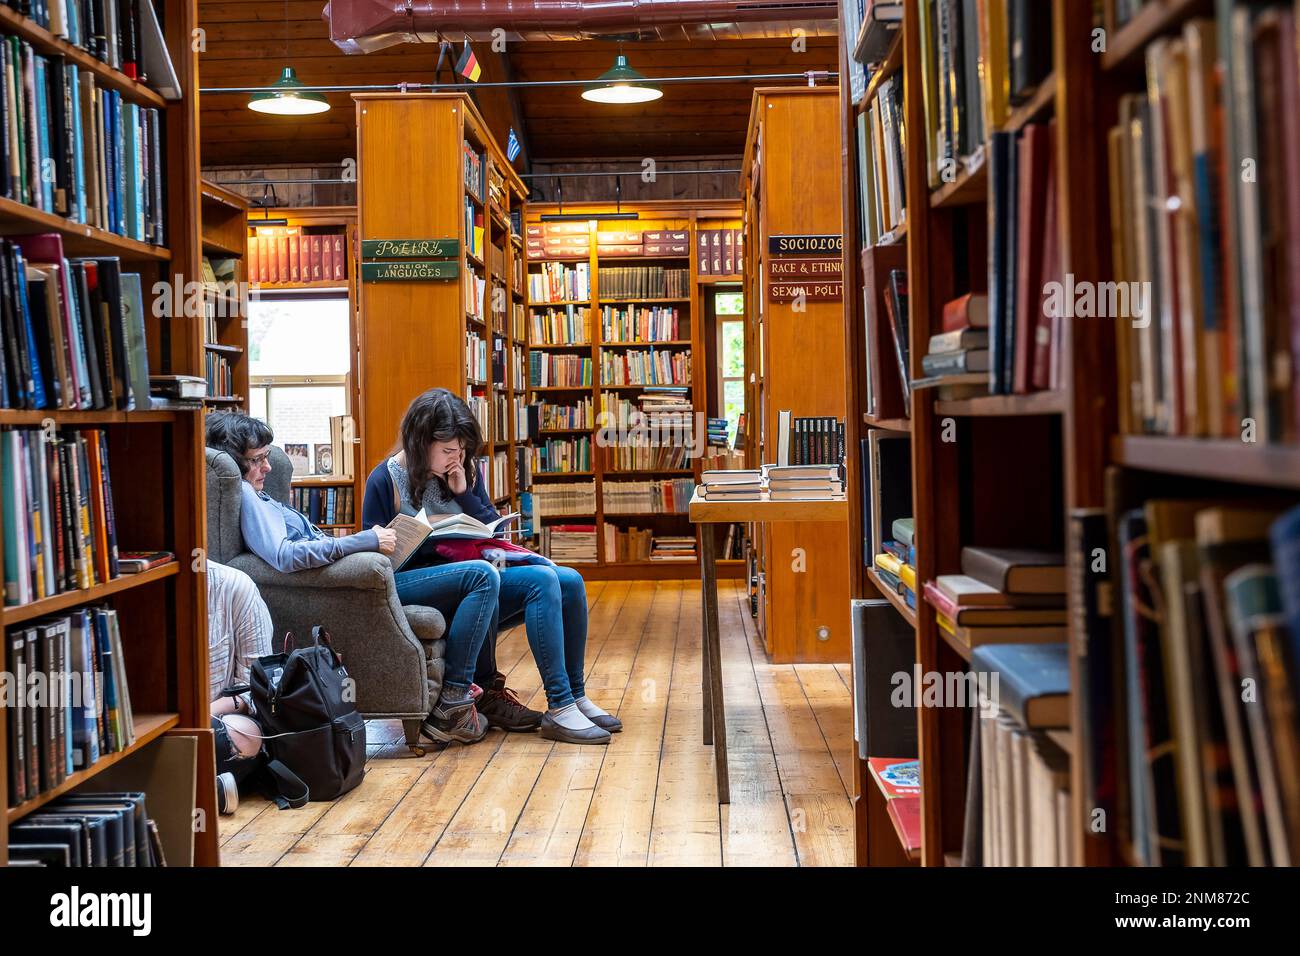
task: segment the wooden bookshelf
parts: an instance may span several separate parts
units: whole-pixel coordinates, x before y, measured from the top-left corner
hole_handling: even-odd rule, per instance
[[[879,258],[874,269],[862,269],[864,239],[859,228],[856,114],[864,107],[850,102],[846,73],[850,52],[841,44],[842,121],[847,143],[843,158],[845,245],[845,274],[854,278],[852,293],[846,281],[847,359],[850,375],[849,448],[854,450],[872,427],[911,435],[917,587],[941,573],[960,573],[960,547],[984,542],[1062,548],[1065,522],[1063,460],[1072,452],[1061,425],[1071,408],[1070,396],[1060,391],[937,401],[929,391],[912,391],[910,418],[877,418],[867,414],[867,343],[863,331],[863,281],[885,283],[893,260]],[[941,328],[942,304],[962,294],[985,289],[987,212],[991,185],[987,142],[959,160],[955,177],[930,188],[919,6],[908,2],[898,43],[902,54],[870,80],[874,92],[890,71],[903,77],[903,123],[909,133],[902,169],[908,201],[905,226],[884,237],[871,255],[900,244],[907,275],[925,280],[909,282],[909,373],[919,380],[930,336]],[[959,856],[965,805],[968,711],[954,708],[917,708],[919,754],[922,777],[922,866],[940,866]],[[922,672],[965,672],[971,650],[939,628],[933,608],[918,593],[914,610],[863,563],[863,486],[867,479],[852,452],[849,456],[852,549],[849,563],[855,599],[884,596],[915,629],[917,662]],[[878,865],[894,858],[886,806],[870,792],[874,786],[864,760],[854,757],[856,852],[858,865]],[[1073,89],[1057,70],[1020,106],[1010,108],[1001,128],[1013,131],[1062,113],[1062,96]],[[1033,489],[1007,478],[1003,464],[1009,457],[1039,477]],[[1067,23],[1086,36],[1074,10],[1064,21],[1060,2],[1055,4],[1058,31]],[[891,342],[878,340],[876,363],[894,364]],[[996,516],[1014,508],[1023,512],[999,529]],[[950,420],[956,420],[957,442],[943,440]],[[865,294],[881,302],[881,289],[873,286]]]
[[[692,353],[690,396],[697,423],[708,412],[713,366],[705,357],[713,353],[705,338],[705,300],[720,281],[738,282],[737,278],[701,274],[694,256],[698,232],[707,228],[740,228],[740,206],[737,202],[652,201],[620,204],[620,211],[637,213],[638,220],[605,224],[593,218],[586,227],[590,248],[586,257],[561,256],[528,259],[528,270],[536,274],[544,263],[587,264],[592,296],[585,300],[554,302],[527,299],[528,314],[570,306],[589,309],[588,342],[572,344],[529,342],[527,348],[547,354],[580,354],[593,360],[593,385],[529,387],[530,400],[564,405],[589,397],[596,417],[602,412],[602,393],[609,392],[633,403],[646,385],[601,384],[601,354],[636,350],[667,350]],[[598,504],[594,515],[543,515],[542,522],[592,523],[597,529],[598,557],[594,564],[573,564],[588,579],[667,578],[693,578],[699,575],[699,561],[616,561],[603,550],[606,525],[624,528],[631,521],[664,535],[693,535],[686,512],[632,513],[604,512],[604,493],[609,481],[698,478],[703,459],[693,459],[686,469],[619,469],[609,465],[607,450],[596,443],[597,427],[571,429],[542,429],[538,437],[591,435],[593,470],[585,473],[533,474],[538,479],[592,478]],[[679,338],[664,341],[642,342],[603,338],[600,311],[606,306],[676,306],[679,311]],[[599,286],[599,270],[603,267],[632,267],[649,266],[687,270],[689,296],[607,297]],[[690,252],[678,256],[597,256],[596,231],[685,231]],[[562,212],[595,216],[616,210],[613,203],[565,203]],[[562,211],[558,205],[532,203],[526,208],[526,225],[541,226],[541,215]],[[734,565],[719,570],[724,577],[735,577],[744,569]]]
[[[846,420],[847,376],[845,312],[853,295],[851,282],[845,282],[840,301],[808,301],[797,311],[794,304],[771,302],[767,293],[768,240],[775,235],[842,235],[841,151],[841,131],[835,87],[757,88],[753,96],[741,182],[744,196],[746,298],[752,313],[746,360],[749,467],[776,461],[778,413],[788,409],[794,417],[826,416]],[[749,533],[756,553],[761,612],[758,627],[773,662],[850,660],[849,527],[828,524],[812,534],[807,526],[795,524],[754,525]],[[796,554],[804,556],[808,573],[797,570]],[[857,457],[848,441],[846,423],[846,458]]]
[[[232,386],[228,389],[216,389],[213,377],[209,375],[208,404],[224,410],[245,406],[249,389],[248,328],[243,291],[248,281],[248,269],[245,257],[248,204],[243,197],[208,181],[200,183],[203,255],[209,259],[232,260],[235,268],[228,281],[235,283],[233,288],[221,285],[206,290],[204,346],[206,361],[229,363]]]
[[[124,752],[108,754],[49,790],[7,809],[0,839],[0,867],[8,861],[8,827],[59,795],[93,782],[103,770],[154,747],[163,735],[197,739],[196,802],[180,811],[207,823],[194,831],[194,862],[199,865],[218,864],[214,751],[209,719],[206,585],[201,563],[190,559],[205,547],[203,421],[199,410],[40,410],[0,410],[0,428],[36,427],[49,418],[61,428],[104,428],[108,441],[117,547],[123,550],[170,550],[179,561],[135,575],[120,575],[88,589],[60,594],[0,611],[4,629],[25,625],[41,616],[94,602],[107,602],[117,611],[126,648],[125,663],[137,740]],[[118,256],[125,272],[138,272],[146,292],[155,282],[202,281],[202,231],[198,144],[198,68],[191,40],[199,20],[196,0],[158,0],[165,42],[180,82],[183,98],[173,102],[48,32],[8,7],[0,7],[0,35],[17,37],[31,44],[37,53],[59,55],[95,77],[96,82],[138,104],[160,110],[165,177],[165,247],[136,241],[0,199],[0,232],[9,235],[54,232],[63,238],[65,256]],[[145,309],[150,372],[201,375],[204,368],[204,319],[182,315],[162,319]],[[10,708],[0,708],[0,739],[7,740]],[[0,778],[8,779],[8,746],[0,747]],[[0,642],[0,671],[8,671],[7,640]]]
[[[509,225],[512,211],[521,207],[527,192],[470,98],[463,94],[356,94],[359,139],[358,241],[374,239],[455,239],[455,278],[424,282],[362,281],[357,285],[360,321],[358,367],[361,450],[358,460],[359,482],[386,456],[397,437],[401,418],[411,400],[430,387],[445,387],[477,408],[485,442],[480,454],[492,499],[519,511],[519,492],[527,490],[528,476],[517,473],[518,424],[514,407],[514,348],[523,344],[514,334],[512,304],[520,299],[514,264],[520,252]],[[489,355],[485,370],[467,368],[467,338],[472,335],[483,341]],[[482,188],[468,181],[463,151],[466,146],[482,159]],[[508,458],[504,487],[493,486],[493,459],[500,453]],[[483,283],[482,318],[474,310],[466,281]],[[499,343],[504,355],[503,380],[494,382],[491,351]],[[501,200],[485,203],[494,177],[500,177]],[[469,247],[473,229],[481,229],[481,256]],[[498,426],[495,402],[505,401],[505,418]],[[466,203],[477,217],[473,227],[466,225]],[[494,318],[495,301],[505,303],[501,319]]]
[[[1113,516],[1153,498],[1199,498],[1297,503],[1300,498],[1300,444],[1232,437],[1130,433],[1138,426],[1120,424],[1122,357],[1115,322],[1068,317],[1061,322],[1061,387],[1053,391],[945,400],[914,392],[910,423],[864,417],[861,349],[862,273],[851,270],[860,255],[856,140],[847,140],[843,158],[846,275],[855,276],[854,313],[846,305],[850,375],[850,445],[869,427],[911,427],[917,584],[959,570],[962,546],[984,544],[1062,550],[1070,581],[1085,581],[1086,558],[1070,539],[1071,519],[1083,513],[1109,514],[1108,554],[1118,547]],[[1000,129],[1018,131],[1031,123],[1053,121],[1058,191],[1056,236],[1062,250],[1062,269],[1078,283],[1125,279],[1114,217],[1108,132],[1121,126],[1122,95],[1153,96],[1145,71],[1149,44],[1161,38],[1177,39],[1191,19],[1205,16],[1218,31],[1227,29],[1231,4],[1200,0],[1152,0],[1127,23],[1117,26],[1113,0],[1102,4],[1108,47],[1099,55],[1079,41],[1095,28],[1090,4],[1053,0],[1053,70],[1022,104],[1010,106]],[[906,256],[909,276],[924,276],[910,287],[910,362],[917,379],[930,335],[941,328],[943,303],[966,292],[983,290],[991,177],[970,172],[932,191],[927,160],[920,3],[908,2],[901,31],[907,197]],[[1090,629],[1083,600],[1072,584],[1068,599],[1071,725],[1046,734],[1069,758],[1070,813],[1067,821],[1074,859],[1087,866],[1132,863],[1124,809],[1129,767],[1122,747],[1093,773],[1091,749],[1126,731],[1125,703],[1116,702],[1111,726],[1095,726],[1082,648],[1100,649],[1116,660],[1115,694],[1125,693],[1124,636],[1118,613]],[[971,715],[964,709],[919,708],[917,714],[922,783],[923,866],[960,865]],[[967,667],[972,649],[939,628],[934,609],[922,599],[908,622],[915,624],[917,663],[923,672],[960,673]],[[854,758],[856,857],[860,865],[881,863],[888,821],[860,761]],[[1096,773],[1116,777],[1113,816],[1098,833],[1086,787]],[[874,597],[878,589],[898,607],[870,569],[861,569],[860,546],[853,551],[854,597]],[[862,105],[849,102],[846,68],[852,52],[841,43],[842,124],[850,134]],[[861,534],[861,481],[850,461],[850,493],[855,541]],[[1122,600],[1116,568],[1107,571],[1112,604]],[[956,441],[942,436],[947,419],[956,419]],[[1224,257],[1248,255],[1238,241]],[[1224,103],[1225,124],[1240,106]],[[1295,51],[1279,66],[1296,70]],[[1224,167],[1234,169],[1238,156],[1227,155]]]

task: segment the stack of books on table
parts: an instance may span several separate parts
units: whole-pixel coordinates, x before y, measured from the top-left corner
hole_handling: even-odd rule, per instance
[[[914,520],[910,517],[894,519],[891,526],[892,539],[882,542],[882,552],[875,555],[874,562],[877,575],[884,584],[903,596],[908,607],[916,608],[916,554],[913,540],[914,532]]]
[[[700,495],[708,500],[759,500],[766,489],[766,481],[762,472],[754,469],[742,470],[714,470],[704,471],[701,476]]]
[[[810,464],[806,465],[763,465],[762,475],[766,483],[770,500],[830,500],[842,498],[844,494],[844,487],[839,468],[836,464]]]
[[[1044,643],[1065,641],[1067,632],[1064,559],[1061,553],[1016,549],[967,547],[962,550],[962,575],[941,575],[924,586],[926,600],[936,609],[939,627],[969,648],[996,643]]]

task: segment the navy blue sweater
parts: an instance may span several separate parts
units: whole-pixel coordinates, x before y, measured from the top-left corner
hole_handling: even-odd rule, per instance
[[[394,484],[385,459],[373,469],[367,480],[364,493],[362,519],[363,527],[386,526],[398,513],[395,503]],[[456,496],[455,500],[465,513],[485,523],[489,523],[501,517],[489,497],[484,483],[474,466],[472,472],[476,478],[473,485],[462,494]],[[467,468],[467,479],[471,473]],[[411,509],[410,513],[414,514],[416,509]]]

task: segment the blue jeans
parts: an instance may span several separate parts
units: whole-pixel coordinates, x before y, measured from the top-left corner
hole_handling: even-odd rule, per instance
[[[584,583],[579,573],[569,568],[534,565],[514,565],[500,571],[500,620],[506,622],[523,612],[527,639],[541,675],[549,707],[555,709],[566,707],[584,694],[584,661],[587,632],[587,601]]]
[[[444,682],[467,688],[473,681],[474,668],[497,606],[500,578],[495,568],[487,561],[473,560],[397,572],[394,576],[398,596],[402,605],[422,605],[438,609],[447,621]]]

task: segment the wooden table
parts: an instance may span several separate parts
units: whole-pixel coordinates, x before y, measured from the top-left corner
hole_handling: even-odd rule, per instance
[[[701,497],[698,487],[689,504],[689,520],[698,526],[698,542],[702,582],[702,611],[703,617],[702,652],[703,743],[715,748],[715,768],[719,804],[730,803],[725,719],[720,646],[714,524],[764,522],[847,522],[849,515],[847,499],[815,500],[770,500],[765,494],[759,499],[711,501]]]

